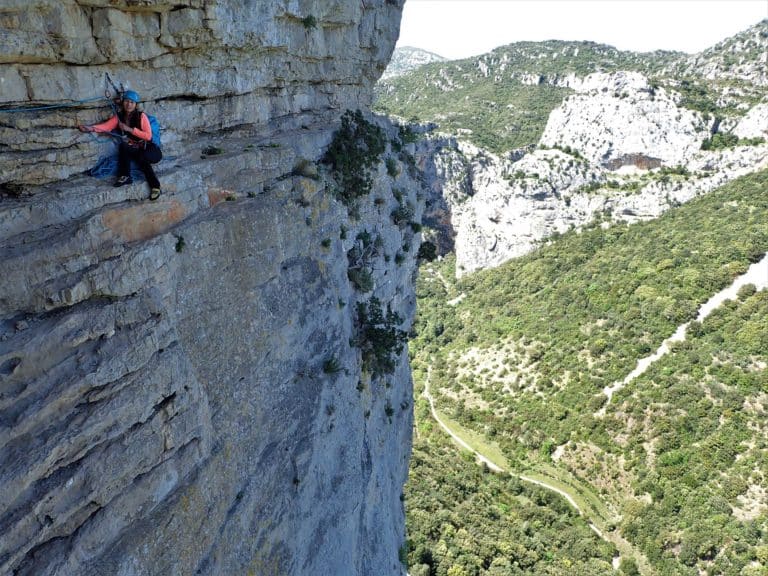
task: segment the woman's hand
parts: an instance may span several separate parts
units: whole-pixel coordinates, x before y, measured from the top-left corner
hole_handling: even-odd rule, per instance
[[[129,133],[133,133],[133,129],[128,125],[120,121],[119,122],[119,127],[121,131]]]
[[[82,132],[93,132],[94,130],[91,126],[85,125],[78,125],[77,128]]]

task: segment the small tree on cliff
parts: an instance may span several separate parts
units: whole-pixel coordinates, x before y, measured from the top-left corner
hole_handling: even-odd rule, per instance
[[[379,161],[386,148],[386,140],[384,132],[376,125],[366,120],[360,110],[353,112],[348,110],[342,117],[342,122],[323,158],[323,162],[331,166],[333,175],[340,187],[339,193],[343,201],[348,204],[356,198],[364,196],[371,191],[372,183],[371,170]]]

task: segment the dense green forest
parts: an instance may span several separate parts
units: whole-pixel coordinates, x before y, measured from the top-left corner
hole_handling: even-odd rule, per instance
[[[455,281],[452,258],[423,266],[418,286],[419,316],[410,348],[416,368],[431,365],[431,389],[442,412],[499,445],[513,470],[553,469],[598,497],[612,517],[608,525],[641,550],[658,575],[768,575],[768,482],[766,413],[768,409],[768,293],[747,288],[702,323],[692,323],[687,339],[607,402],[602,389],[622,379],[681,324],[693,319],[700,304],[730,283],[768,250],[768,170],[746,177],[670,211],[657,220],[636,224],[600,224],[552,238],[529,255]],[[438,528],[426,521],[442,506],[467,500],[427,493],[430,483],[454,484],[442,463],[449,456],[424,429],[424,407],[417,411],[418,431],[407,504],[411,565],[422,564],[417,547],[434,552],[449,545]],[[520,566],[490,568],[475,551],[491,523],[488,504],[515,495],[518,485],[471,467],[463,460],[455,466],[457,483],[477,487],[472,499],[485,505],[479,513],[453,516],[455,532],[465,529],[470,543],[450,546],[451,562],[466,555],[455,574],[518,574]],[[579,552],[578,521],[563,540],[550,551],[553,560],[522,573],[572,574],[557,559],[582,562],[586,574],[601,574],[604,552],[586,558]],[[458,481],[465,473],[484,481],[472,483]],[[529,550],[533,541],[518,540]]]

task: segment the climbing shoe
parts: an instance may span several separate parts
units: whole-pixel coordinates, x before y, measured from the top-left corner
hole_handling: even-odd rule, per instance
[[[132,178],[129,176],[119,176],[115,182],[113,187],[120,187],[126,185],[132,184],[133,182]]]
[[[157,199],[158,199],[161,194],[161,189],[159,188],[152,188],[150,192],[149,200],[153,201]]]

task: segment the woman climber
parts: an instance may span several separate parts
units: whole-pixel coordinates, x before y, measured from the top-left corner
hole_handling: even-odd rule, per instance
[[[118,159],[118,172],[114,186],[118,187],[133,183],[130,173],[130,160],[135,161],[144,174],[150,188],[149,200],[156,200],[161,194],[160,183],[151,165],[162,160],[162,153],[160,149],[152,140],[152,129],[147,115],[138,108],[139,94],[132,90],[126,90],[122,97],[122,106],[115,116],[99,124],[91,125],[79,125],[78,129],[83,132],[109,133],[118,127],[123,136],[123,141],[119,144]]]

